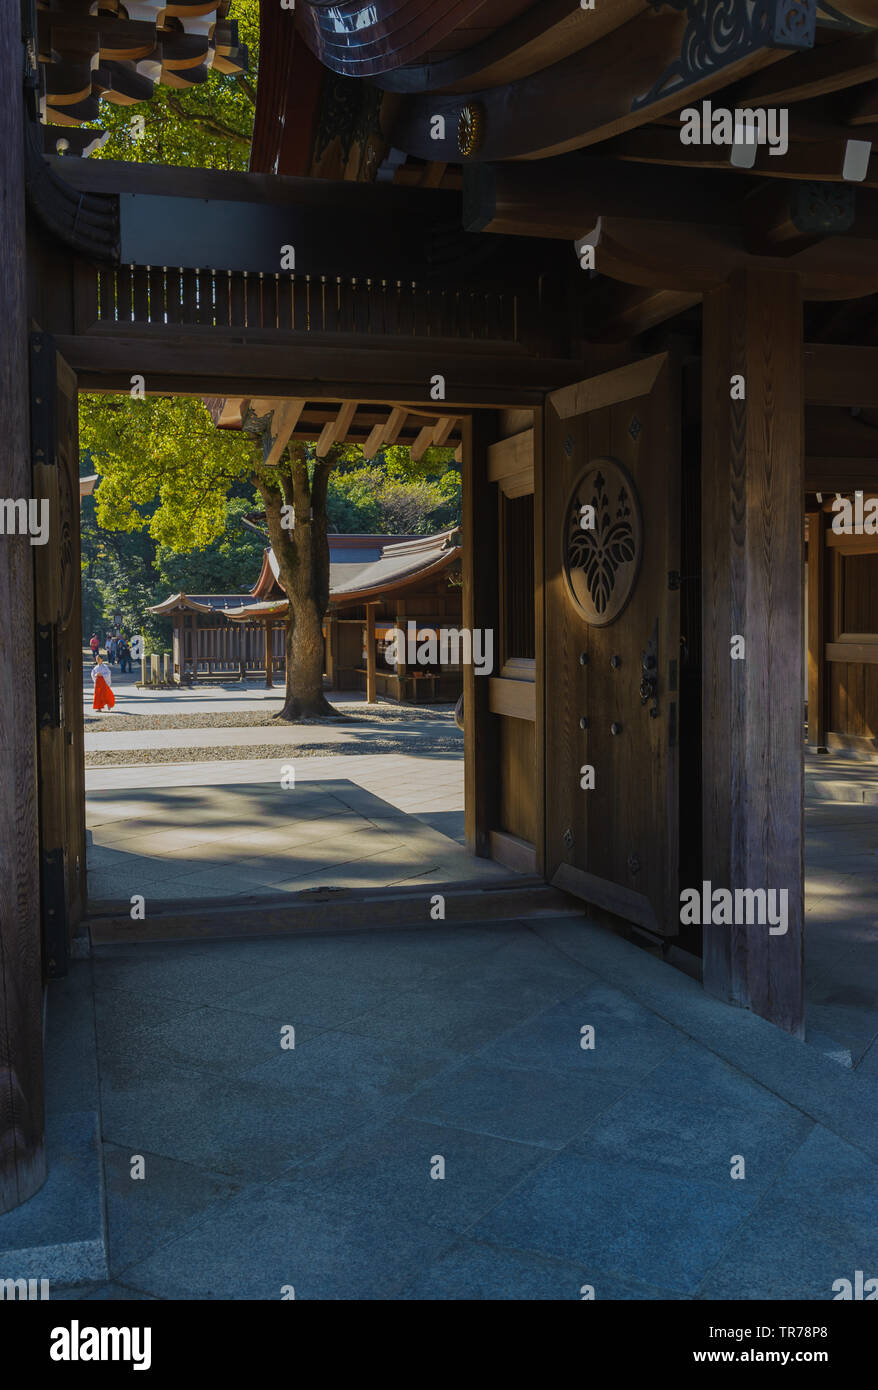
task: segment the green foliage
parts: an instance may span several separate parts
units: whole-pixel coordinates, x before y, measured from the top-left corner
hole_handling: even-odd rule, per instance
[[[83,498],[81,513],[82,576],[83,582],[83,629],[86,639],[96,630],[102,638],[106,628],[111,625],[115,614],[121,613],[123,630],[127,633],[138,633],[144,623],[149,631],[160,630],[158,622],[147,613],[148,606],[156,601],[153,595],[155,576],[153,565],[155,545],[147,533],[128,533],[103,530],[97,523],[95,499]]]
[[[233,485],[251,473],[254,455],[252,442],[240,432],[216,430],[204,404],[198,399],[154,397],[136,401],[127,396],[85,396],[80,396],[80,444],[88,451],[101,478],[95,493],[98,524],[107,529],[127,531],[147,530],[153,539],[167,548],[185,552],[204,548],[225,533],[227,522],[227,497]]]
[[[447,461],[432,460],[426,465],[433,471],[430,477],[422,459],[420,464],[410,463],[408,448],[396,452],[395,458],[372,464],[349,465],[330,474],[327,503],[327,514],[331,530],[393,534],[432,534],[457,524],[460,518],[461,482],[459,471]]]
[[[242,75],[223,74],[213,68],[206,82],[182,91],[156,85],[151,101],[119,106],[104,100],[96,126],[109,132],[109,138],[92,158],[204,168],[247,170],[254,115],[259,43],[259,0],[234,0],[230,16],[238,20],[239,38],[249,47],[249,73]],[[145,133],[137,139],[135,117],[143,116]]]
[[[256,581],[261,567],[266,540],[243,525],[240,518],[261,507],[261,502],[252,495],[248,498],[230,498],[227,503],[226,530],[210,546],[184,554],[160,543],[157,547],[155,569],[158,576],[157,589],[163,598],[173,592],[187,591],[193,594],[246,593]]]

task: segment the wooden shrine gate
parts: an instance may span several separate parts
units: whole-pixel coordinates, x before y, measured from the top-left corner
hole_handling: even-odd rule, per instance
[[[86,849],[84,819],[84,725],[82,709],[82,620],[81,616],[78,409],[76,376],[55,348],[51,335],[33,332],[30,339],[31,434],[33,497],[48,502],[49,533],[47,543],[33,546],[36,636],[37,688],[39,853],[42,908],[42,949],[44,978],[66,974],[70,941],[84,910],[86,893]]]
[[[557,885],[662,937],[679,933],[678,832],[678,740],[680,641],[679,568],[680,463],[678,382],[674,363],[665,352],[550,394],[545,415],[546,711],[546,778],[553,795],[546,797],[546,877]]]

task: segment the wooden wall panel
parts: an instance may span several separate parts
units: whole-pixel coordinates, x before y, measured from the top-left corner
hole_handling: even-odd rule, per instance
[[[500,722],[500,828],[532,844],[537,841],[537,829],[535,794],[535,724],[524,720],[503,717]]]

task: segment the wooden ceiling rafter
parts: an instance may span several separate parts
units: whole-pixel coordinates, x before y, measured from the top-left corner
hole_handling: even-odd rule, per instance
[[[405,422],[407,411],[404,407],[393,406],[385,423],[381,425],[376,425],[370,434],[364,447],[364,453],[367,458],[374,458],[381,448],[394,444],[397,440]]]
[[[247,417],[269,421],[269,442],[263,461],[271,467],[279,462],[284,450],[291,441],[314,443],[317,457],[324,457],[334,445],[362,445],[365,457],[373,458],[384,445],[399,443],[410,448],[416,461],[422,458],[428,447],[439,445],[456,448],[461,438],[460,416],[436,410],[389,406],[384,409],[371,402],[349,399],[338,403],[268,397],[203,397],[214,423],[219,428],[240,429]]]
[[[324,458],[334,445],[343,443],[347,440],[350,427],[358,409],[358,403],[354,401],[345,401],[340,405],[335,419],[326,423],[321,432],[316,447],[317,458]]]

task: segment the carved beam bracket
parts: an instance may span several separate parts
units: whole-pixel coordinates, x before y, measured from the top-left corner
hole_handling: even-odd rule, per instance
[[[687,15],[688,23],[683,38],[679,58],[667,68],[654,86],[632,103],[632,112],[641,109],[677,91],[681,93],[698,82],[747,56],[758,48],[767,47],[801,50],[813,47],[816,33],[817,0],[651,0],[653,12],[667,7]]]

